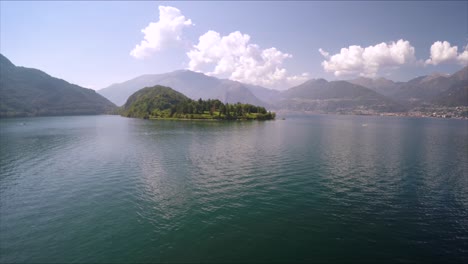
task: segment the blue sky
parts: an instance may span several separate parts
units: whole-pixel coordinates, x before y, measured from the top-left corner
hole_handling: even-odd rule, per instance
[[[309,78],[348,79],[360,76],[373,77],[385,77],[395,80],[407,80],[417,76],[438,72],[453,73],[468,63],[468,51],[464,50],[468,42],[468,1],[450,2],[403,2],[279,2],[183,2],[179,1],[163,2],[112,2],[108,1],[94,2],[15,2],[1,1],[0,6],[0,52],[17,65],[41,69],[49,74],[86,87],[97,89],[144,74],[153,73],[162,73],[185,68],[201,71],[222,78],[228,78],[274,88],[283,89]],[[145,36],[142,32],[151,22],[155,23],[148,31],[148,36],[151,40],[131,55],[136,45],[140,45]]]

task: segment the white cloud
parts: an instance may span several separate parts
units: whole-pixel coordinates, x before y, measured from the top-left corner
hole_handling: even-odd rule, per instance
[[[460,64],[464,65],[468,65],[468,45],[467,45],[462,53],[458,55],[457,59]]]
[[[310,79],[310,77],[309,73],[301,73],[303,74],[299,75],[290,76],[286,78],[287,84],[292,85],[290,86],[295,86],[303,83],[309,79]]]
[[[219,32],[209,31],[199,37],[199,42],[186,54],[190,58],[188,69],[196,71],[202,71],[207,68],[212,69],[205,73],[214,76],[220,76],[227,75],[230,79],[246,83],[271,87],[278,87],[282,85],[289,85],[296,82],[301,79],[305,80],[303,76],[289,76],[286,70],[282,65],[285,59],[292,58],[292,55],[282,52],[275,48],[261,49],[258,45],[250,43],[250,36],[237,31],[233,32],[226,36],[220,36]]]
[[[322,53],[320,54],[326,58],[330,57],[329,56],[329,52],[324,51],[323,49],[319,48],[319,52]]]
[[[323,69],[328,72],[333,72],[335,76],[348,75],[354,75],[358,74],[362,76],[371,77],[375,77],[378,72],[381,68],[396,67],[411,62],[415,61],[415,48],[407,41],[401,39],[396,42],[386,43],[381,43],[374,46],[369,46],[364,48],[360,46],[354,45],[341,49],[340,53],[330,56],[329,53],[321,49],[318,51],[327,59],[322,62]]]
[[[183,28],[194,25],[190,19],[186,19],[181,13],[179,9],[169,6],[159,6],[159,22],[152,22],[145,28],[141,30],[144,35],[144,39],[141,43],[136,45],[134,49],[130,53],[130,55],[139,59],[144,58],[174,42],[180,40]]]
[[[426,60],[426,64],[430,64],[435,65],[442,63],[453,63],[457,62],[463,65],[468,65],[468,50],[466,45],[463,52],[458,55],[458,47],[454,46],[452,47],[450,43],[446,41],[440,42],[442,41],[437,41],[432,44],[430,51],[430,58]]]

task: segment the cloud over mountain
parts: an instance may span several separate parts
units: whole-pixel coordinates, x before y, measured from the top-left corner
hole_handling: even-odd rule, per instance
[[[468,65],[468,46],[466,46],[463,52],[459,54],[457,46],[453,46],[447,41],[437,41],[432,44],[430,51],[430,58],[426,60],[426,64],[437,65],[441,63],[459,63],[463,65]]]
[[[162,49],[170,44],[180,40],[183,28],[192,26],[194,25],[190,19],[186,19],[181,13],[179,9],[169,6],[159,6],[159,21],[149,23],[147,27],[140,31],[144,34],[144,38],[139,45],[138,43],[130,53],[130,55],[138,59],[145,58],[153,53]]]
[[[186,54],[190,58],[188,69],[196,71],[202,71],[205,69],[209,69],[206,74],[214,76],[227,76],[232,80],[258,85],[273,87],[283,83],[303,81],[307,78],[305,74],[300,76],[289,76],[286,69],[282,65],[285,59],[292,58],[292,55],[283,52],[273,47],[266,49],[262,49],[256,44],[250,43],[250,36],[237,31],[233,32],[226,36],[222,36],[217,32],[211,30],[199,37],[199,42]]]
[[[396,42],[385,43],[383,42],[374,46],[362,47],[358,45],[353,45],[346,48],[342,48],[339,53],[330,56],[329,52],[319,49],[319,51],[326,59],[322,62],[322,66],[326,72],[333,72],[335,76],[350,75],[357,75],[369,77],[375,77],[380,69],[399,66],[410,62],[415,61],[415,48],[406,40],[401,39]]]

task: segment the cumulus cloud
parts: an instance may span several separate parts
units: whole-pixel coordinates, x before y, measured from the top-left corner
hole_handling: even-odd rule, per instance
[[[457,59],[460,64],[464,65],[468,65],[468,45],[467,45],[462,53],[458,55]]]
[[[322,62],[323,69],[327,72],[333,72],[335,76],[350,75],[354,75],[359,74],[360,76],[375,77],[378,72],[381,68],[396,67],[411,62],[415,61],[415,48],[407,41],[401,39],[396,42],[385,43],[381,43],[373,46],[363,47],[356,45],[349,46],[348,48],[342,48],[338,54],[330,56],[329,53],[321,49],[318,51],[327,59]]]
[[[451,46],[450,42],[445,41],[441,42],[442,41],[437,41],[432,44],[430,51],[430,58],[426,60],[426,64],[437,65],[441,63],[453,63],[457,62],[463,65],[468,65],[468,46],[466,46],[463,52],[459,54],[457,46]]]
[[[251,84],[273,87],[277,86],[286,82],[295,82],[305,76],[289,76],[285,68],[282,67],[284,60],[292,57],[292,55],[282,52],[275,48],[261,49],[258,45],[250,43],[250,36],[237,31],[231,33],[225,36],[221,36],[218,32],[213,31],[209,31],[199,37],[199,41],[187,54],[189,60],[188,69],[195,71],[202,71],[209,68],[206,74],[214,76],[229,76],[230,79]]]
[[[140,59],[148,56],[155,52],[160,50],[172,42],[180,40],[183,28],[194,25],[190,19],[186,19],[181,13],[179,9],[169,6],[159,6],[159,22],[152,22],[145,28],[140,31],[144,34],[144,38],[139,45],[138,43],[130,53],[131,56]]]

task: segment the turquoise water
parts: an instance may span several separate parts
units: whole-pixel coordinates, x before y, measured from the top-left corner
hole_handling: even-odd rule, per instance
[[[377,262],[468,262],[468,122],[460,120],[351,116],[318,115],[307,117],[289,117],[285,120],[253,122],[154,121],[108,116],[50,117],[0,120],[0,262],[237,262]]]

